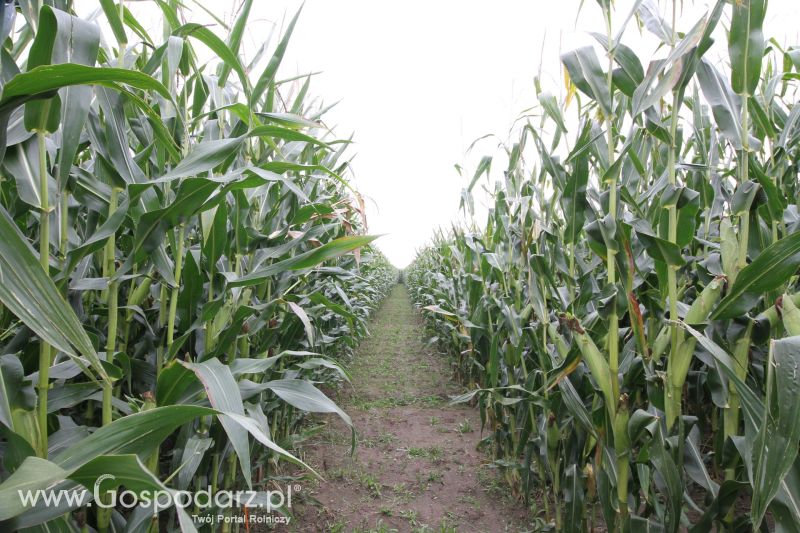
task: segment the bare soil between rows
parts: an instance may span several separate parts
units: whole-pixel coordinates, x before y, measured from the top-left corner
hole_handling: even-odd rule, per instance
[[[346,425],[333,416],[320,418],[329,425],[298,450],[302,457],[325,478],[324,482],[306,480],[293,504],[293,517],[288,531],[377,532],[518,532],[532,529],[524,505],[508,497],[505,485],[487,455],[477,449],[481,436],[479,412],[467,405],[449,405],[449,397],[464,391],[453,379],[448,359],[424,343],[424,324],[411,303],[405,287],[398,285],[377,312],[370,325],[371,335],[358,349],[350,367],[352,386],[347,385],[338,392],[337,402],[352,418],[359,439],[355,454],[351,455],[351,432]]]

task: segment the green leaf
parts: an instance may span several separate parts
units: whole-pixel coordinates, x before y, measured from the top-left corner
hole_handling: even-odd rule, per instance
[[[238,137],[216,140],[205,141],[195,145],[191,152],[182,160],[169,172],[160,178],[159,181],[166,181],[184,177],[193,176],[207,172],[218,166],[236,152],[242,145],[247,137]]]
[[[750,172],[756,179],[767,197],[767,205],[769,216],[773,222],[782,220],[783,214],[787,201],[777,186],[773,177],[769,176],[764,170],[758,160],[750,154],[749,159],[749,168]]]
[[[27,70],[43,65],[54,63],[76,63],[92,66],[96,63],[100,38],[100,31],[97,25],[72,16],[65,12],[46,5],[40,11],[39,30],[30,51],[27,63]],[[91,88],[83,86],[72,86],[64,89],[61,95],[45,100],[27,102],[25,112],[25,123],[28,130],[37,129],[51,132],[58,128],[58,122],[62,125],[61,149],[58,156],[58,178],[63,187],[66,183],[72,162],[77,150],[81,132],[91,104]],[[59,106],[55,104],[58,99],[61,104],[61,117],[58,116]]]
[[[107,218],[105,222],[81,244],[68,252],[68,263],[64,270],[64,274],[70,274],[77,264],[82,259],[87,255],[95,252],[103,247],[111,236],[115,234],[122,225],[125,220],[128,213],[129,203],[126,198],[118,207],[111,216]]]
[[[227,416],[246,430],[259,442],[268,448],[274,451],[286,459],[307,469],[318,478],[322,479],[315,470],[272,441],[253,418],[228,412]]]
[[[224,69],[236,71],[246,95],[249,91],[249,80],[244,69],[235,53],[218,37],[213,32],[203,25],[195,23],[189,23],[182,26],[173,32],[173,35],[180,37],[191,37],[198,40],[204,44],[215,53],[218,58],[223,62]],[[221,87],[224,83],[224,77],[221,76],[220,83]],[[249,11],[249,5],[253,2],[250,0],[245,11]]]
[[[644,71],[640,61],[635,52],[627,46],[621,43],[617,43],[614,47],[613,52],[614,61],[621,67],[613,70],[612,75],[613,83],[626,95],[631,97],[644,78]],[[607,36],[593,32],[592,34],[600,45],[608,52],[609,42]]]
[[[42,65],[51,64],[55,42],[59,32],[59,22],[62,21],[69,25],[69,30],[72,30],[70,16],[65,13],[44,5],[39,12],[39,27],[28,55],[27,64],[28,71]],[[54,132],[59,128],[61,105],[60,97],[53,95],[49,98],[28,103],[25,108],[24,123],[28,131]]]
[[[290,22],[283,36],[275,50],[267,65],[254,86],[251,97],[251,108],[255,108],[257,103],[264,94],[270,84],[274,83],[276,73],[281,63],[296,24],[303,8],[299,9]],[[271,109],[266,110],[271,112]]]
[[[125,69],[101,67],[92,67],[76,64],[62,64],[58,65],[44,65],[16,75],[4,86],[2,96],[0,100],[0,112],[12,109],[33,98],[49,98],[56,90],[66,87],[76,85],[93,84],[105,86],[120,91],[122,84],[137,88],[156,92],[165,98],[171,100],[171,96],[169,92],[160,82],[149,76],[136,71]]]
[[[488,156],[483,156],[480,161],[473,176],[467,189],[468,191],[472,191],[472,190],[482,175],[485,174],[488,176],[491,168],[492,157]]]
[[[27,510],[20,504],[18,490],[46,488],[80,469],[100,457],[114,454],[149,453],[177,427],[199,416],[215,414],[215,410],[194,406],[170,406],[142,412],[121,418],[99,429],[92,434],[66,449],[50,461],[34,457],[27,458],[20,468],[0,485],[0,520],[5,520],[19,515]]]
[[[305,380],[297,379],[281,379],[271,381],[264,383],[264,387],[272,391],[279,397],[291,405],[297,408],[308,412],[325,413],[336,413],[348,426],[352,426],[352,420],[348,415],[323,393],[309,382]]]
[[[313,347],[315,343],[314,342],[315,335],[314,334],[314,327],[304,309],[297,304],[291,301],[286,302],[291,311],[302,321],[304,327],[309,346]]]
[[[663,480],[665,497],[667,504],[667,511],[666,530],[675,533],[680,530],[681,522],[682,496],[684,491],[679,470],[672,456],[666,448],[667,442],[663,435],[661,426],[656,424],[657,432],[649,446],[650,458],[653,465]]]
[[[573,171],[567,177],[566,184],[561,197],[561,205],[566,221],[566,226],[564,232],[564,243],[577,243],[585,221],[585,211],[589,207],[586,198],[586,193],[589,175],[588,162],[588,157],[580,156],[574,160]]]
[[[664,43],[670,45],[674,44],[673,27],[661,17],[658,4],[652,0],[648,0],[638,4],[637,13],[648,30],[656,36]]]
[[[740,95],[754,95],[760,78],[762,60],[765,49],[765,41],[762,27],[767,7],[767,0],[752,0],[742,1],[738,0],[733,2],[733,6],[728,43],[728,49],[731,63],[732,83],[733,91]]]
[[[32,456],[27,458],[17,470],[0,485],[0,520],[7,520],[24,512],[26,508],[21,504],[19,492],[34,491],[42,489],[61,480],[66,479],[68,472],[57,465],[45,459]]]
[[[776,496],[782,481],[794,464],[800,440],[800,358],[800,335],[771,342],[771,368],[766,369],[770,375],[767,380],[765,423],[756,429],[758,433],[752,444],[752,462],[749,469],[750,477],[753,488],[752,503],[752,521],[755,527],[760,525],[770,503]]]
[[[190,402],[191,397],[202,391],[199,387],[192,388],[192,385],[197,385],[198,381],[196,375],[177,360],[173,360],[159,373],[156,388],[156,394],[157,404],[161,406],[173,405]]]
[[[188,219],[200,209],[219,184],[214,181],[203,178],[193,178],[182,181],[175,198],[167,207],[150,211],[142,215],[136,227],[133,247],[129,256],[129,261],[138,262],[144,259],[144,254],[154,251],[165,239],[167,230]],[[119,275],[123,274],[125,269],[119,269]]]
[[[127,44],[128,40],[122,21],[119,15],[119,8],[113,0],[100,0],[100,4],[106,16],[109,25],[117,41],[120,46]]]
[[[223,365],[216,357],[202,363],[182,363],[184,367],[192,371],[203,385],[210,403],[215,409],[221,412],[219,419],[239,459],[239,464],[246,483],[248,487],[252,487],[250,452],[247,431],[238,423],[231,419],[228,415],[233,414],[245,416],[244,408],[241,397],[238,393],[230,393],[238,390],[237,383],[228,366]]]
[[[279,124],[293,129],[312,128],[318,128],[323,127],[320,123],[309,120],[295,114],[289,113],[267,112],[259,112],[257,116]]]
[[[564,487],[564,502],[565,506],[564,523],[566,530],[571,531],[584,531],[584,490],[582,476],[577,470],[577,466],[574,462],[566,468],[565,473],[566,483]]]
[[[38,164],[39,136],[33,136],[28,139],[9,148],[3,163],[8,174],[12,176],[16,183],[18,195],[21,200],[37,210],[41,208],[41,194]],[[56,184],[48,174],[47,179],[49,198],[56,197]]]
[[[562,114],[558,106],[555,96],[548,92],[543,92],[538,95],[538,100],[548,116],[565,132],[568,131]]]
[[[708,59],[703,58],[697,68],[697,77],[704,96],[710,106],[718,128],[735,150],[742,150],[742,133],[740,121],[741,113],[741,99],[729,90],[727,82]]]
[[[52,461],[64,469],[71,471],[84,465],[94,458],[102,455],[135,453],[147,455],[179,426],[198,417],[216,414],[214,410],[206,407],[182,405],[160,407],[116,419],[111,423],[98,429],[88,437],[76,443],[54,457]]]
[[[93,378],[80,356],[84,357],[102,379],[109,379],[90,340],[79,320],[72,309],[63,298],[48,274],[42,267],[37,256],[25,237],[20,232],[4,207],[0,206],[0,301],[15,315],[33,331],[52,346],[72,357],[87,375]]]
[[[707,25],[704,17],[695,24],[692,28],[676,45],[665,60],[659,60],[653,61],[646,75],[634,92],[631,114],[635,116],[660,102],[662,98],[678,84],[682,76],[684,67],[688,60],[687,56],[694,50],[703,36],[703,31]],[[657,79],[659,82],[653,86]]]
[[[250,286],[255,285],[288,270],[301,270],[314,267],[325,261],[345,254],[351,251],[364,246],[375,240],[379,236],[349,236],[336,239],[321,246],[288,259],[270,265],[243,276],[236,276],[228,275],[228,287]]]
[[[229,34],[227,44],[230,50],[234,54],[238,54],[246,26],[252,6],[254,0],[246,0],[241,7],[240,12]],[[220,67],[219,72],[219,86],[222,87],[224,86],[230,71],[235,66],[225,61]]]
[[[308,296],[309,300],[314,303],[323,305],[335,313],[350,321],[357,321],[358,319],[356,315],[345,307],[332,301],[320,292],[316,292]]]
[[[605,116],[612,116],[612,103],[606,76],[592,47],[587,46],[565,53],[560,57],[566,67],[573,82],[580,90],[596,101]]]
[[[36,404],[36,395],[29,380],[25,379],[24,371],[21,361],[14,355],[1,355],[0,360],[0,423],[14,431],[13,412],[16,409],[32,410]]]
[[[262,137],[280,139],[286,141],[300,141],[319,146],[329,147],[328,144],[313,137],[302,133],[290,128],[266,125],[255,127],[247,134],[251,137]]]
[[[225,248],[228,244],[227,240],[228,230],[228,211],[226,202],[221,202],[216,208],[203,213],[203,232],[204,236],[202,250],[204,257],[212,269],[213,267],[223,254]]]
[[[752,263],[748,265],[739,272],[733,285],[711,315],[712,320],[732,318],[745,314],[756,304],[760,296],[779,287],[794,275],[800,265],[800,232],[796,232],[775,242],[763,250]]]
[[[782,481],[777,495],[770,505],[769,510],[775,522],[775,530],[790,533],[800,533],[800,459],[796,459],[793,467]]]

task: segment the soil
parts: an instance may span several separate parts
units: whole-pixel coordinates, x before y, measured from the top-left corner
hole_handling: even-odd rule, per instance
[[[503,481],[487,456],[477,448],[481,438],[481,424],[477,410],[465,405],[450,405],[449,398],[464,391],[453,379],[447,356],[436,353],[435,348],[424,343],[424,324],[411,304],[405,287],[398,285],[377,312],[370,326],[371,334],[358,349],[350,367],[352,382],[337,393],[337,402],[352,418],[359,442],[354,455],[350,454],[351,430],[336,417],[325,417],[326,429],[300,447],[300,455],[325,478],[324,482],[306,481],[293,504],[293,517],[289,531],[374,532],[486,532],[523,531],[532,529],[524,505],[509,498]]]

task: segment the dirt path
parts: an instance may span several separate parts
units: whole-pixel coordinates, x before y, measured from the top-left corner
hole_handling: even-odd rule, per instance
[[[478,411],[467,406],[448,406],[449,396],[463,391],[452,379],[446,357],[432,353],[432,349],[423,343],[424,327],[403,286],[397,286],[378,312],[370,327],[372,335],[359,348],[351,368],[354,388],[346,387],[337,401],[353,419],[359,441],[355,456],[350,456],[350,431],[332,418],[325,419],[332,425],[302,448],[305,459],[326,478],[326,482],[304,487],[303,499],[314,498],[320,503],[295,503],[294,531],[371,532],[497,532],[526,530],[523,504],[507,500],[504,486],[484,454],[475,449],[481,437]]]

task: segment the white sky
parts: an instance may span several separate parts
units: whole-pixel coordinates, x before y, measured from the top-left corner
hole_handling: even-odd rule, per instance
[[[516,116],[536,102],[532,79],[538,74],[541,57],[543,85],[556,94],[562,87],[559,53],[593,41],[585,31],[604,32],[604,24],[596,1],[585,0],[582,14],[578,17],[579,0],[546,1],[542,0],[453,0],[386,2],[363,0],[307,0],[282,67],[283,76],[314,71],[324,71],[312,81],[311,91],[331,102],[342,100],[327,116],[341,137],[355,131],[355,158],[353,166],[357,188],[374,202],[369,208],[369,232],[385,234],[377,243],[395,265],[402,268],[414,259],[416,249],[426,244],[436,227],[447,226],[458,214],[459,196],[481,155],[493,153],[497,139],[483,141],[467,155],[469,145],[481,135],[496,134],[504,141]],[[774,35],[782,42],[800,43],[797,37],[800,8],[799,0],[770,0],[766,35]],[[253,20],[273,21],[283,25],[302,3],[298,0],[258,1],[252,15]],[[677,29],[685,31],[715,3],[709,0],[687,1]],[[628,14],[634,0],[619,0],[615,3],[619,22]],[[627,44],[637,43],[639,33],[634,23],[629,26]],[[648,47],[639,56],[648,59],[656,43],[645,38],[640,41]],[[457,162],[466,168],[465,176],[460,178],[454,167]],[[662,11],[671,10],[671,2],[659,0]],[[493,175],[500,177],[503,167],[499,162],[493,169]]]
[[[579,0],[405,0],[401,2],[366,0],[307,0],[281,68],[280,78],[321,71],[312,81],[310,92],[338,105],[325,116],[341,139],[355,132],[354,184],[368,199],[369,231],[384,235],[377,244],[397,267],[406,266],[438,227],[446,227],[457,217],[460,194],[481,156],[496,153],[497,137],[482,141],[468,154],[467,149],[476,138],[493,133],[505,142],[515,117],[536,103],[533,81],[541,66],[543,88],[557,94],[563,87],[559,53],[594,41],[586,31],[604,32],[604,23],[596,0],[586,0],[578,17]],[[248,61],[274,28],[282,30],[303,2],[299,0],[255,0],[243,52]],[[800,0],[770,0],[765,33],[784,43],[800,43],[797,24],[800,19]],[[230,0],[185,0],[185,5],[194,10],[191,21],[207,24],[212,20],[193,3],[198,1],[214,10],[215,15],[229,21],[241,2]],[[652,58],[657,42],[632,22],[623,40],[645,60]],[[677,27],[686,32],[716,1],[712,0],[683,0],[684,8]],[[622,22],[635,0],[616,0],[615,22]],[[671,0],[656,0],[663,13],[671,15]],[[498,161],[492,168],[492,177],[500,177],[504,164]],[[150,2],[129,2],[136,12]],[[460,163],[467,172],[460,178],[453,166]],[[80,0],[80,5],[96,7],[95,1]],[[725,54],[724,35],[718,53]],[[224,30],[212,27],[224,39]],[[278,36],[273,35],[270,54]]]

